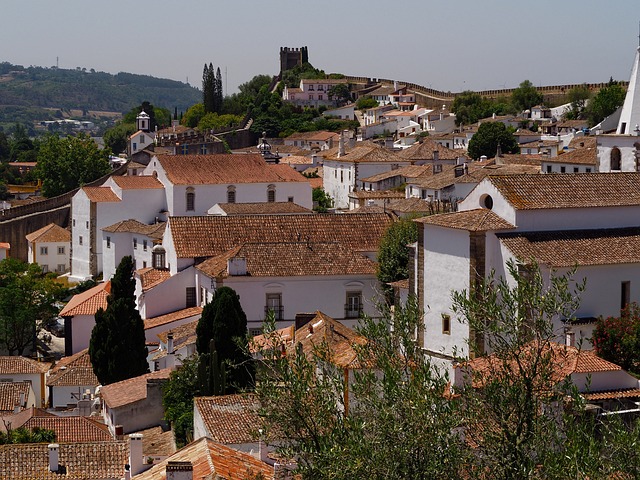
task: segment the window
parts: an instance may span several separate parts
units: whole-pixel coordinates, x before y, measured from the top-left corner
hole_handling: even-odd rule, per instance
[[[89,221],[86,221],[86,229],[89,229]]]
[[[145,238],[143,241],[143,250],[146,251],[147,251],[147,241]]]
[[[145,135],[141,134],[139,140],[139,141],[142,145],[145,141],[144,136]]]
[[[623,309],[629,304],[630,300],[630,281],[625,281],[621,282],[621,299],[620,308]]]
[[[250,328],[249,331],[250,335],[253,336],[261,335],[263,332],[261,328]]]
[[[136,249],[137,249],[137,238],[133,238],[133,248]]]
[[[227,189],[227,203],[235,203],[236,201],[236,191],[235,186],[228,186]]]
[[[145,261],[143,261],[143,268],[147,268],[147,262]]]
[[[133,142],[133,151],[136,151],[137,149],[137,143],[135,142]]]
[[[64,273],[66,266],[63,264],[58,264],[57,268],[57,272],[62,273]]]
[[[111,240],[110,236],[107,236],[106,239],[106,248],[111,248]]]
[[[579,169],[578,167],[574,167],[573,170],[574,173],[579,173]]]
[[[546,168],[546,172],[548,173],[552,173],[552,167],[551,165],[547,165]]]
[[[626,128],[626,123],[624,122],[621,123],[620,134],[625,134]]]
[[[313,94],[309,94],[309,100],[314,100],[314,98]]]
[[[274,312],[275,320],[283,320],[283,313],[282,298],[281,293],[267,293],[266,296],[265,317],[270,311]]]
[[[194,211],[195,209],[195,191],[193,187],[189,187],[188,189],[187,187],[186,198],[186,210],[189,211]]]
[[[345,318],[358,318],[362,311],[362,294],[359,290],[358,292],[347,292],[345,310]]]
[[[321,94],[318,95],[318,100],[323,100],[323,95]]]
[[[276,192],[275,185],[269,185],[267,188],[267,202],[275,202],[276,200]]]
[[[83,237],[81,236],[79,236],[79,245],[83,245]]]
[[[318,91],[323,91],[323,85],[318,85],[317,88]]]
[[[450,315],[446,314],[442,313],[444,314],[441,314],[442,322],[442,333],[445,334],[449,335],[451,332],[451,319]]]
[[[290,197],[292,196],[288,197],[288,201],[289,203],[293,203],[294,201],[294,197]]]
[[[586,173],[591,173],[591,171],[592,171],[590,167],[587,167],[585,170]]]
[[[42,268],[42,272],[44,273],[48,273],[49,270],[48,265],[43,265]]]
[[[65,253],[65,248],[64,246],[60,247],[60,245],[57,250],[58,250],[58,255],[64,255]]]
[[[188,154],[188,146],[189,145],[185,144],[181,146],[181,154],[185,154],[184,155]]]
[[[196,288],[194,287],[186,287],[186,306],[187,308],[196,306]]]
[[[611,150],[610,157],[610,170],[621,170],[621,154],[620,150],[616,147],[615,147]]]
[[[207,153],[207,146],[206,144],[202,144],[200,148],[200,154],[206,155]]]
[[[73,227],[77,226],[76,225],[76,221],[74,218],[72,222]]]
[[[566,173],[566,168],[565,166],[561,166],[560,168],[560,172],[562,173]]]
[[[40,248],[40,255],[48,255],[48,247],[43,247],[45,246],[41,247]]]

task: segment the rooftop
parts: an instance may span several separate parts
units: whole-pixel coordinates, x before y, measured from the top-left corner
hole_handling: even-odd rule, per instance
[[[276,214],[306,213],[311,214],[314,212],[293,202],[257,202],[255,203],[220,203],[216,205],[223,210],[228,215],[245,215]]]
[[[486,209],[477,209],[472,210],[432,215],[416,219],[415,221],[423,224],[470,231],[483,231],[513,229],[516,227],[506,221],[490,210]]]
[[[134,189],[163,189],[164,187],[162,183],[154,176],[132,175],[130,176],[111,176],[112,180],[123,190]]]
[[[149,318],[144,321],[144,328],[148,329],[174,322],[175,321],[187,318],[194,316],[201,316],[203,308],[199,306],[194,307],[190,307],[166,314],[154,317]]]
[[[41,362],[22,356],[0,356],[0,374],[42,374],[47,372],[51,366],[51,362]]]
[[[153,239],[161,239],[165,230],[166,222],[159,222],[151,224],[144,224],[134,219],[128,219],[116,223],[103,228],[104,232],[116,233],[120,232],[135,233],[147,236]]]
[[[84,292],[73,296],[69,302],[65,306],[59,314],[61,316],[90,315],[94,315],[99,308],[107,309],[107,298],[111,289],[111,285],[110,280],[99,284]]]
[[[85,193],[91,202],[120,202],[121,200],[110,187],[82,187],[82,189]]]
[[[70,231],[55,224],[56,223],[52,223],[27,235],[26,236],[27,241],[32,243],[41,242],[53,243],[54,242],[71,242],[71,235]]]
[[[258,412],[260,404],[255,394],[238,394],[231,395],[204,397],[195,397],[194,402],[194,408],[198,410],[202,418],[205,428],[212,440],[227,445],[257,442],[257,434],[261,424]]]
[[[55,387],[64,386],[96,386],[100,383],[93,371],[91,361],[88,353],[88,349],[84,349],[71,356],[61,358],[59,362],[52,368],[46,382],[47,386]]]
[[[102,399],[108,407],[112,409],[127,405],[146,399],[147,395],[147,380],[168,380],[171,369],[167,368],[118,382],[107,385],[102,387],[101,392]]]

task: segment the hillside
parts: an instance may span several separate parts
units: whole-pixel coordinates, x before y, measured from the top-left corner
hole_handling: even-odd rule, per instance
[[[201,92],[195,88],[181,82],[144,75],[125,73],[111,74],[103,72],[37,67],[25,67],[0,61],[0,124],[19,122],[29,123],[38,120],[54,119],[55,111],[81,110],[87,117],[89,112],[114,112],[123,113],[146,100],[154,105],[167,108],[172,112],[176,106],[179,111],[184,111],[192,105],[201,101]]]

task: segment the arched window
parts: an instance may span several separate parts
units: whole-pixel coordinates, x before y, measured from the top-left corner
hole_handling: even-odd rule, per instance
[[[235,186],[230,185],[232,186],[228,186],[227,191],[227,203],[235,203],[236,201],[236,190]]]
[[[491,196],[489,195],[483,195],[480,199],[480,203],[481,207],[490,210],[493,208],[493,200]]]
[[[611,150],[610,157],[610,170],[614,171],[615,170],[621,170],[621,153],[619,149],[620,148],[615,147]]]
[[[267,202],[275,202],[276,200],[276,190],[275,185],[269,185],[267,188]]]
[[[189,211],[194,211],[195,209],[195,189],[192,187],[188,187],[186,191],[186,210]]]

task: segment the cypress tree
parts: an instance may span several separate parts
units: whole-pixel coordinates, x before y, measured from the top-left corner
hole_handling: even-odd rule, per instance
[[[205,113],[214,112],[216,107],[216,81],[214,68],[211,62],[208,66],[205,62],[203,73],[202,89],[203,91],[203,102]]]
[[[121,261],[111,282],[111,291],[107,299],[107,308],[97,310],[95,317],[96,323],[91,335],[89,352],[94,372],[101,384],[105,385],[148,373],[147,352],[145,344],[144,324],[136,307],[135,300],[135,283],[133,277],[133,262],[131,256],[126,256]]]
[[[222,112],[223,96],[223,89],[221,72],[219,66],[217,69],[215,83],[215,112],[220,114]]]
[[[239,297],[235,291],[228,287],[222,287],[216,290],[212,302],[204,307],[201,318],[198,323],[196,331],[197,336],[196,343],[197,352],[201,355],[211,355],[210,347],[213,342],[218,359],[226,374],[226,393],[232,393],[253,387],[253,370],[251,359],[246,350],[247,322],[246,316],[240,304]]]

